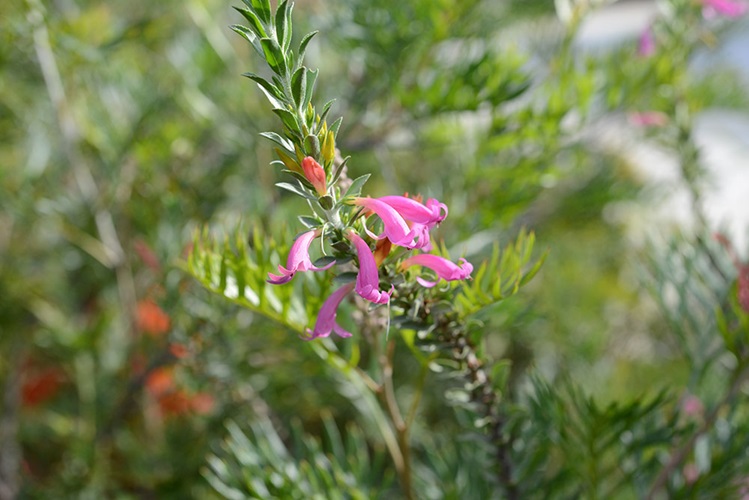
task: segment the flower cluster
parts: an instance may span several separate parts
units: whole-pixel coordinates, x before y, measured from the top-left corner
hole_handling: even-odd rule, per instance
[[[353,291],[366,300],[375,304],[388,304],[395,289],[392,284],[389,289],[381,289],[378,269],[393,246],[428,252],[432,249],[430,230],[447,217],[448,207],[432,197],[425,202],[405,196],[386,196],[378,198],[352,196],[345,199],[339,206],[356,212],[349,226],[335,228],[349,245],[350,256],[357,258],[358,270],[355,282],[346,283],[333,292],[325,301],[319,313],[314,328],[307,331],[309,339],[329,336],[332,331],[342,337],[350,337],[351,333],[342,328],[336,321],[338,307],[346,296]],[[314,240],[326,234],[327,225],[323,223],[321,227],[311,229],[297,237],[290,250],[285,266],[278,265],[278,274],[268,273],[268,282],[277,285],[289,283],[298,271],[325,271],[336,265],[336,260],[320,267],[314,265],[310,256],[310,246]],[[448,281],[469,279],[473,266],[463,258],[458,265],[441,256],[427,253],[420,253],[406,258],[399,263],[398,270],[403,271],[413,266],[425,267],[433,271],[438,279],[430,281],[417,276],[416,281],[425,287],[433,287],[442,279]],[[328,192],[323,168],[311,157],[306,157],[301,161],[305,175],[319,195],[326,196]],[[381,222],[382,230],[378,235],[365,222],[367,218],[376,218]],[[355,228],[355,222],[360,220],[362,236]],[[374,252],[365,237],[376,243]]]

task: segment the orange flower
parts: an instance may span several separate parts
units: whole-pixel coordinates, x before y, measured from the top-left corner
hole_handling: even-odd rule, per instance
[[[169,345],[169,350],[172,355],[176,358],[180,359],[184,358],[189,354],[189,350],[184,344],[178,343],[173,343]]]
[[[148,391],[155,397],[160,397],[174,389],[174,381],[171,368],[162,367],[156,369],[149,374],[146,380],[145,385]]]
[[[144,332],[153,336],[158,336],[169,331],[170,327],[170,318],[157,304],[150,300],[145,300],[138,303],[137,310],[137,326],[139,330]]]
[[[198,414],[203,415],[212,413],[215,406],[215,398],[211,394],[202,392],[198,393],[191,397],[190,402],[190,406],[193,411]]]
[[[177,390],[166,394],[158,398],[159,408],[164,416],[171,416],[183,414],[190,410],[190,399],[184,391],[180,390]]]

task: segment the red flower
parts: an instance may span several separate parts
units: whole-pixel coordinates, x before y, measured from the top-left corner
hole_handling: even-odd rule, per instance
[[[145,300],[138,303],[137,310],[137,326],[139,330],[144,332],[153,336],[158,336],[169,331],[170,327],[170,317],[156,304],[150,300]]]
[[[21,390],[21,398],[22,406],[28,408],[37,406],[52,398],[58,391],[64,379],[64,375],[60,369],[55,367],[51,367],[38,370],[25,374]]]

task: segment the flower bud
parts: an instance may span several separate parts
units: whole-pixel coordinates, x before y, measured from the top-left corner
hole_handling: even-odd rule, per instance
[[[307,156],[302,161],[302,169],[307,180],[313,185],[317,192],[321,197],[326,195],[327,191],[325,171],[317,161],[312,156]]]

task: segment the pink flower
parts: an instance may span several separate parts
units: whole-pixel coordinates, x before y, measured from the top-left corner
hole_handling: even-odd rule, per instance
[[[746,2],[735,0],[702,0],[704,17],[709,19],[718,15],[734,18],[743,15],[749,7]]]
[[[353,205],[361,206],[373,212],[380,217],[384,226],[384,233],[380,235],[376,235],[365,228],[368,235],[375,239],[381,239],[387,237],[393,244],[410,249],[416,248],[421,249],[430,245],[429,232],[429,228],[424,224],[413,224],[411,228],[402,215],[394,208],[389,204],[378,199],[372,198],[361,198],[354,198]]]
[[[695,395],[689,394],[683,399],[681,404],[683,412],[687,415],[691,417],[697,417],[703,414],[704,410],[704,406],[701,400]]]
[[[654,34],[652,26],[648,26],[641,34],[639,38],[638,49],[637,54],[643,57],[648,57],[654,54],[656,49],[656,43]]]
[[[438,280],[433,282],[427,281],[418,276],[416,279],[421,285],[427,287],[433,287],[439,282],[439,278],[447,281],[462,280],[470,277],[473,267],[469,262],[462,258],[460,260],[460,265],[454,263],[440,256],[429,254],[420,254],[411,257],[405,260],[401,264],[401,270],[415,265],[427,267],[435,272],[438,276]]]
[[[448,209],[446,205],[433,198],[428,199],[425,205],[414,199],[403,196],[384,196],[377,199],[389,205],[393,208],[405,219],[412,222],[426,225],[430,228],[444,220],[448,214]]]
[[[357,276],[355,289],[358,294],[365,299],[371,302],[381,304],[388,303],[393,290],[387,293],[379,290],[379,279],[377,265],[374,256],[367,243],[357,234],[353,231],[349,231],[347,235],[348,239],[353,243],[356,248],[359,261],[359,272]]]
[[[336,321],[337,309],[344,298],[354,287],[354,283],[349,283],[344,285],[330,295],[324,303],[318,315],[314,330],[306,329],[309,336],[306,340],[310,340],[322,337],[328,337],[332,331],[343,338],[350,337],[352,334],[341,327]]]
[[[289,254],[286,267],[279,265],[278,269],[281,274],[279,275],[268,273],[268,282],[272,284],[283,284],[289,282],[298,271],[321,271],[326,270],[335,264],[335,261],[321,268],[315,267],[310,260],[309,250],[312,240],[320,236],[322,230],[318,229],[304,233],[296,239],[291,248]]]
[[[325,196],[327,192],[326,179],[325,172],[321,165],[311,156],[307,156],[302,161],[301,165],[306,179],[309,180],[317,192],[319,196]]]
[[[628,115],[629,120],[632,125],[640,127],[661,127],[666,125],[669,121],[669,117],[663,113],[656,111],[646,111],[642,112],[633,112]]]

